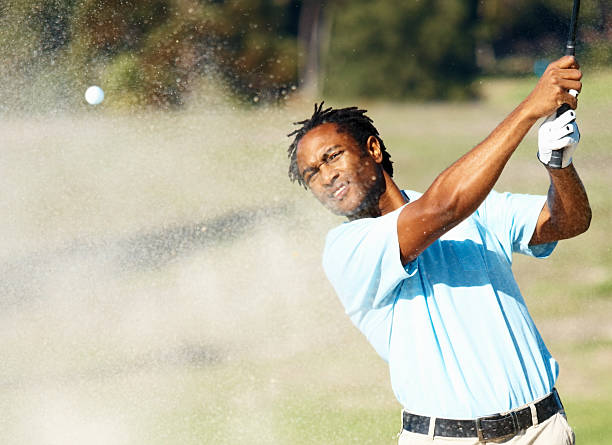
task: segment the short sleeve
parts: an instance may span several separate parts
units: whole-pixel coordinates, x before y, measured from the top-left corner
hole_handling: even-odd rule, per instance
[[[366,218],[346,223],[330,231],[327,236],[323,257],[323,267],[327,276],[352,320],[357,326],[368,310],[379,308],[392,302],[394,291],[403,280],[414,275],[417,269],[417,260],[402,266],[397,231],[397,220],[402,207],[378,218]]]
[[[492,191],[481,205],[477,211],[479,218],[485,222],[487,228],[494,233],[502,245],[507,256],[510,260],[513,253],[519,253],[539,258],[544,258],[549,256],[556,246],[556,242],[537,245],[529,245],[542,209],[546,202],[547,196],[522,194],[500,193]]]

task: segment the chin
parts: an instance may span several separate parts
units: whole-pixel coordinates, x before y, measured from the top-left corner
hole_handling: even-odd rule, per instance
[[[373,217],[380,216],[380,210],[378,204],[379,198],[384,188],[379,185],[366,190],[359,188],[351,187],[348,193],[342,200],[338,201],[333,199],[325,200],[320,199],[323,205],[334,214],[346,217],[351,220],[367,217]]]
[[[358,219],[364,217],[379,216],[379,211],[377,206],[372,206],[370,202],[365,201],[349,206],[327,206],[328,209],[337,215],[346,217],[350,220]]]
[[[347,195],[341,200],[336,200],[332,198],[324,197],[326,198],[318,198],[319,202],[327,209],[336,215],[348,217],[354,213],[358,210],[362,203],[360,202],[355,202],[355,196]]]
[[[354,213],[355,213],[356,209],[357,208],[348,209],[336,205],[332,205],[324,204],[324,205],[328,210],[337,215],[342,216],[348,217]]]

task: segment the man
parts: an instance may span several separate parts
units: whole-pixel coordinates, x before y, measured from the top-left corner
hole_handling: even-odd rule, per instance
[[[302,121],[289,150],[290,162],[289,177],[310,189],[317,199],[332,211],[350,220],[328,233],[323,259],[323,267],[353,323],[360,329],[383,359],[388,362],[393,390],[404,409],[400,444],[425,443],[454,443],[571,444],[575,440],[554,387],[559,366],[547,350],[527,310],[511,270],[513,251],[541,258],[549,255],[558,240],[573,237],[587,230],[591,215],[586,193],[571,160],[580,136],[575,121],[576,95],[581,89],[581,73],[574,57],[567,56],[551,63],[531,93],[488,137],[441,173],[423,194],[399,189],[392,178],[393,168],[382,139],[363,109],[322,110],[322,103],[309,120]],[[508,160],[529,129],[541,117],[550,116],[540,128],[538,157],[550,176],[548,196],[502,194],[491,191]],[[563,150],[561,169],[549,166],[554,148]],[[557,119],[554,112],[565,102],[572,108]]]

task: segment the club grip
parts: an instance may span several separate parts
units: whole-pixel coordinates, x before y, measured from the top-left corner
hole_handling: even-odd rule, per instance
[[[563,103],[557,110],[556,113],[556,117],[558,117],[567,111],[571,109],[571,107],[567,104]]]
[[[562,168],[563,153],[563,149],[553,150],[551,154],[551,158],[548,164],[549,167],[552,168],[558,169]]]
[[[567,56],[574,56],[575,54],[575,41],[571,40],[566,43],[565,54]],[[557,109],[556,116],[558,117],[562,114],[570,109],[570,107],[567,103],[562,105]]]
[[[562,149],[554,150],[552,151],[551,158],[549,162],[549,167],[558,169],[562,168],[563,148]],[[556,117],[558,117],[572,108],[567,104],[563,104],[556,110]]]

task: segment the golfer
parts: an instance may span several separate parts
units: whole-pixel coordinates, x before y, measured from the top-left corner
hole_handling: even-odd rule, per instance
[[[567,422],[561,401],[554,387],[559,370],[535,326],[511,271],[514,252],[541,258],[549,256],[558,241],[586,232],[592,216],[585,191],[571,160],[580,136],[574,117],[581,76],[577,61],[570,55],[551,63],[527,98],[480,143],[443,171],[423,194],[399,188],[392,179],[393,169],[388,152],[371,119],[357,108],[327,109],[315,105],[314,115],[288,136],[296,136],[289,149],[289,177],[308,188],[325,207],[349,220],[328,232],[323,257],[324,269],[353,323],[357,326],[389,366],[393,391],[403,407],[400,444],[463,444],[494,443],[551,445],[574,444],[574,434]],[[498,193],[492,188],[523,137],[539,118],[547,117],[539,131],[538,158],[551,179],[547,196]],[[548,166],[553,150],[562,150],[561,169]],[[555,112],[564,102],[572,108],[557,118]]]

